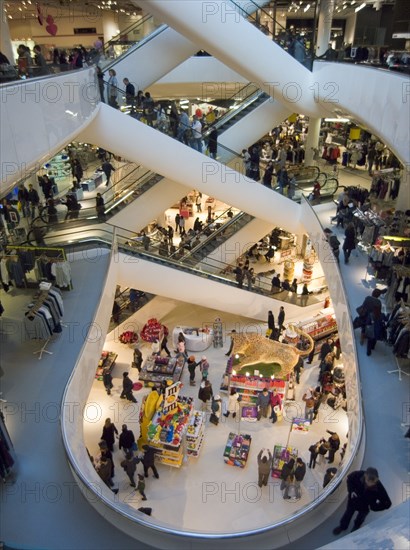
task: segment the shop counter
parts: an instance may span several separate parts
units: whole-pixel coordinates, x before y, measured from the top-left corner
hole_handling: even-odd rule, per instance
[[[179,333],[182,332],[184,335],[186,343],[186,350],[194,352],[200,352],[205,350],[211,346],[213,339],[213,330],[207,328],[203,329],[201,328],[181,326],[178,326],[174,328],[172,336],[173,336],[173,344],[176,349],[177,346]]]

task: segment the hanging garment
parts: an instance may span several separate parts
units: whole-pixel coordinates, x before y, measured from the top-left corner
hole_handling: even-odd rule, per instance
[[[24,287],[25,283],[24,272],[22,267],[20,261],[17,261],[11,260],[8,265],[11,277],[14,281],[17,287]]]
[[[59,262],[55,264],[56,268],[56,285],[61,288],[66,288],[70,287],[71,283],[71,268],[69,262],[65,261],[66,262]]]

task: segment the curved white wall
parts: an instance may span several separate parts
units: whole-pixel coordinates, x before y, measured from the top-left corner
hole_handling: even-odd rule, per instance
[[[375,69],[361,65],[345,63],[315,62],[313,70],[314,79],[319,89],[324,89],[327,83],[336,83],[337,87],[334,93],[335,107],[347,111],[388,145],[404,165],[410,164],[410,76],[387,70]],[[333,91],[333,87],[329,87],[329,93]]]
[[[5,193],[12,184],[26,175],[35,167],[41,167],[44,161],[60,150],[78,134],[79,130],[87,125],[96,113],[99,101],[99,93],[93,67],[52,77],[44,77],[0,85],[0,142],[1,192]]]
[[[195,188],[208,195],[217,197],[221,200],[267,222],[282,226],[295,233],[301,233],[300,207],[284,197],[245,177],[239,173],[199,153],[168,136],[157,131],[101,103],[98,115],[81,133],[78,139],[95,144],[131,160],[135,161],[160,174],[191,189]]]

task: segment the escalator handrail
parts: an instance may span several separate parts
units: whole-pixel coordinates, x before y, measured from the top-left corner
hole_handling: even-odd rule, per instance
[[[115,59],[113,59],[111,63],[105,65],[103,70],[104,72],[108,71],[112,68],[114,68],[117,63],[123,60],[127,57],[132,54],[141,47],[148,43],[170,27],[164,24],[158,27],[145,37],[138,42],[128,48],[125,52]]]

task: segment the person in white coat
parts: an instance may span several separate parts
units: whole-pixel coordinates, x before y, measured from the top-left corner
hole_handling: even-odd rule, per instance
[[[234,419],[239,412],[240,405],[239,407],[239,401],[240,395],[237,393],[235,388],[231,388],[230,393],[228,400],[227,412],[223,415],[228,418],[231,413]]]

